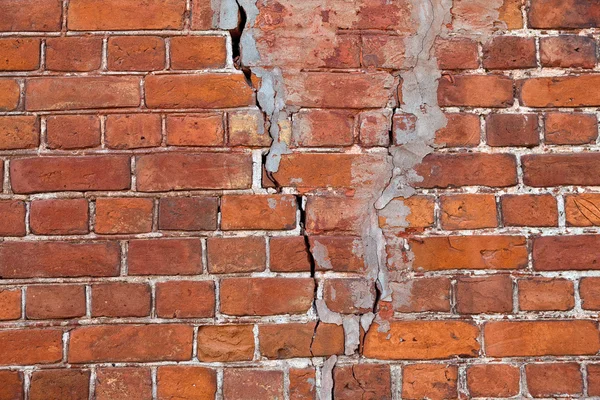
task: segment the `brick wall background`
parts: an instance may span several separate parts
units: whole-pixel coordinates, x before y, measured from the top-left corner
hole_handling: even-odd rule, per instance
[[[600,1],[592,0],[337,0],[211,0],[0,0],[0,270],[0,399],[404,399],[600,397],[598,310],[600,306],[600,159],[598,143]]]

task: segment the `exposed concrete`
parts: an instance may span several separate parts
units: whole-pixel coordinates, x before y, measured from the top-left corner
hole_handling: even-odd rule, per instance
[[[354,315],[346,315],[343,319],[343,325],[345,336],[345,355],[351,355],[355,354],[359,347],[360,343],[360,323],[361,317]]]
[[[321,386],[318,393],[320,400],[332,400],[333,398],[334,379],[333,378],[333,370],[337,361],[337,356],[333,355],[325,361],[321,369]]]

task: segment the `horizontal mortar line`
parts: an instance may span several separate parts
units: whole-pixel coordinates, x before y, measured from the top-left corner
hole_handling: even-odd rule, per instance
[[[177,30],[173,29],[157,30],[152,30],[67,30],[66,32],[58,31],[8,31],[0,32],[0,37],[25,36],[56,37],[66,37],[85,36],[96,35],[101,36],[105,35],[110,36],[116,35],[123,36],[145,36],[149,35],[158,36],[167,36],[171,35],[178,36],[209,36],[213,35],[222,36],[230,36],[229,30],[202,30],[184,29]]]
[[[112,77],[110,76],[121,77],[125,76],[132,77],[165,76],[174,75],[196,76],[200,77],[204,75],[217,74],[227,74],[242,75],[242,72],[232,67],[232,68],[196,69],[192,70],[188,69],[184,70],[169,70],[137,71],[131,71],[101,70],[86,72],[73,72],[45,71],[21,72],[8,72],[4,71],[0,72],[0,78],[20,77],[25,78],[48,78],[52,77],[61,78],[87,77],[91,78],[96,77]]]

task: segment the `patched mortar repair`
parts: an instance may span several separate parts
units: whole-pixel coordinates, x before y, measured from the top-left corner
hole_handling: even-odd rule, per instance
[[[60,400],[263,400],[600,398],[600,198],[599,79],[600,2],[575,0],[0,0],[0,343],[0,399]]]

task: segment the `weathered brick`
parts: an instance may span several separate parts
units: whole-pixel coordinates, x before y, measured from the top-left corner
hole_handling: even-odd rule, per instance
[[[363,272],[365,268],[364,249],[361,241],[358,237],[350,236],[309,236],[309,244],[317,272],[318,271],[355,272]],[[273,250],[273,246],[271,246],[271,254]]]
[[[379,213],[379,223],[381,227],[385,229],[404,228],[424,228],[433,226],[434,222],[434,215],[435,199],[430,196],[422,196],[416,195],[408,198],[395,198],[383,209]],[[411,212],[404,216],[406,208]]]
[[[575,113],[577,114],[555,112],[546,114],[545,119],[545,140],[547,144],[566,145],[584,144],[595,143],[598,136],[597,117],[592,114]]]
[[[524,183],[530,186],[539,187],[569,185],[592,186],[600,185],[600,156],[593,153],[579,153],[575,154],[552,154],[526,155],[522,157],[522,161],[524,177]]]
[[[46,69],[54,71],[64,71],[85,72],[97,70],[101,67],[102,59],[102,50],[103,42],[101,37],[60,37],[56,38],[46,38]]]
[[[165,69],[166,64],[166,46],[163,38],[154,36],[118,36],[109,38],[107,50],[107,65],[110,70],[121,71],[153,71]]]
[[[365,338],[363,355],[370,358],[390,360],[401,359],[419,360],[448,358],[456,356],[465,357],[478,356],[480,345],[477,339],[479,335],[479,329],[471,323],[459,321],[394,321],[389,324],[391,329],[387,332],[379,331],[377,324],[371,326]]]
[[[592,277],[585,277],[581,279],[579,287],[580,295],[582,303],[582,308],[586,310],[600,310],[600,278]]]
[[[152,239],[150,240],[130,240],[128,248],[128,272],[132,275],[192,275],[202,273],[202,253],[201,244],[199,239]]]
[[[177,146],[222,146],[224,143],[224,134],[223,117],[222,113],[194,113],[183,115],[168,115],[166,121],[166,141],[168,145]]]
[[[25,220],[26,218],[26,209],[24,201],[12,200],[0,200],[0,219],[2,220],[2,224],[0,224],[0,236],[25,236],[26,232]]]
[[[89,394],[89,389],[90,371],[81,369],[48,369],[48,370],[33,371],[31,378],[29,396],[30,400],[42,400],[51,398],[55,399],[76,400],[84,400],[88,398]]]
[[[20,289],[0,289],[0,321],[16,320],[21,318],[21,304],[22,294]]]
[[[240,368],[236,369],[225,369],[224,374],[223,388],[224,398],[231,400],[241,400],[250,398],[259,399],[278,399],[283,398],[284,384],[283,372],[279,370],[269,370],[247,369]]]
[[[296,224],[296,219],[297,203],[295,197],[291,195],[271,195],[267,196],[253,195],[228,195],[221,198],[221,229],[226,230],[290,230],[294,228]]]
[[[448,147],[476,147],[480,142],[480,121],[478,115],[466,113],[454,113],[450,114],[446,114],[447,123],[445,127],[437,131],[435,135],[435,144],[439,146]]]
[[[61,277],[81,277],[85,276],[96,277],[118,275],[120,264],[120,249],[117,243],[107,242],[84,242],[80,243],[58,242],[47,242],[38,241],[34,242],[3,242],[0,246],[0,277],[5,278]]]
[[[164,230],[182,230],[186,231],[213,230],[217,229],[217,215],[218,199],[215,197],[170,197],[166,198],[161,198],[159,202],[158,228]]]
[[[596,322],[580,320],[571,320],[567,321],[514,321],[510,322],[500,321],[486,323],[484,327],[485,345],[485,353],[491,357],[504,357],[582,355],[595,354],[600,348],[599,336]]]
[[[600,9],[595,1],[565,0],[534,0],[531,4],[529,12],[529,22],[531,27],[539,29],[554,29],[565,28],[563,29],[596,27],[600,25]]]
[[[363,147],[374,147],[379,146],[388,147],[390,142],[389,133],[391,126],[392,111],[388,109],[372,111],[366,111],[359,114],[359,132],[360,142]]]
[[[259,339],[261,355],[270,359],[279,359],[326,356],[344,353],[344,332],[342,327],[334,324],[329,324],[321,323],[317,326],[315,322],[308,323],[296,323],[263,325],[259,326]]]
[[[549,227],[558,225],[558,211],[556,199],[551,195],[507,195],[501,197],[502,217],[505,226],[534,226]]]
[[[479,59],[477,42],[468,38],[454,38],[450,39],[436,39],[435,44],[435,54],[437,59],[438,67],[445,70],[478,69],[479,65]]]
[[[402,387],[402,398],[415,400],[427,398],[434,399],[449,399],[458,397],[457,385],[458,377],[458,369],[455,365],[433,364],[415,364],[404,367],[402,373],[403,384]]]
[[[483,67],[487,69],[508,69],[531,68],[536,67],[536,53],[535,40],[532,38],[525,38],[514,36],[498,36],[486,43],[483,47]]]
[[[286,236],[282,237],[272,237],[270,240],[270,270],[277,272],[303,272],[310,271],[311,267],[308,249],[303,236]]]
[[[138,190],[148,192],[193,189],[243,189],[251,187],[252,177],[252,160],[249,154],[234,153],[226,154],[222,153],[218,154],[200,153],[187,154],[183,153],[173,154],[164,153],[139,156],[136,164],[137,186]]]
[[[509,276],[502,275],[487,277],[458,277],[456,287],[456,309],[458,313],[469,314],[500,313],[511,313],[513,305],[512,298],[512,281]]]
[[[208,271],[213,274],[228,273],[243,273],[264,271],[266,268],[266,248],[265,239],[261,237],[216,237],[207,239],[207,253]]]
[[[359,365],[335,366],[333,373],[333,379],[335,383],[333,394],[335,399],[346,400],[356,399],[362,397],[384,400],[392,400],[390,368],[388,365],[366,364],[357,364]]]
[[[219,326],[200,326],[198,332],[198,360],[205,362],[219,362],[250,361],[253,359],[255,347],[253,329],[253,325],[221,325]]]
[[[159,399],[210,399],[214,398],[217,390],[217,375],[215,370],[203,367],[191,366],[160,366],[157,371],[157,394]]]
[[[59,362],[62,358],[62,339],[63,331],[59,329],[39,329],[25,328],[27,329],[4,330],[0,331],[0,339],[4,345],[1,353],[0,351],[0,365],[19,365],[46,364]],[[30,351],[33,347],[37,351]]]
[[[194,70],[212,68],[221,68],[225,67],[227,53],[225,36],[204,36],[171,37],[171,44],[170,48],[171,52],[171,68],[178,70]]]
[[[104,367],[96,369],[95,395],[97,400],[112,400],[116,399],[127,400],[152,400],[152,383],[151,372],[149,368],[126,367],[114,368]]]
[[[310,368],[291,368],[289,372],[290,385],[289,388],[289,396],[290,400],[313,400],[316,395],[316,388],[314,384],[316,381],[316,374],[314,369]]]
[[[106,76],[62,77],[32,78],[26,81],[25,104],[26,110],[33,111],[68,110],[105,108],[138,107],[141,101],[140,86],[140,79],[136,77],[124,76]]]
[[[600,82],[600,75],[581,75],[577,76],[550,77],[532,78],[519,81],[517,85],[518,89],[520,104],[525,106],[538,108],[549,107],[575,107],[596,106],[600,106],[600,94],[588,88],[597,86]]]
[[[26,305],[25,310],[27,319],[64,319],[84,316],[86,312],[86,308],[85,289],[83,285],[35,285],[27,287],[26,298]]]
[[[518,146],[533,147],[539,144],[538,119],[536,114],[491,114],[486,117],[486,133],[488,145],[495,147],[510,146]]]
[[[440,106],[492,107],[497,108],[509,107],[513,102],[513,82],[510,78],[499,75],[460,75],[453,76],[452,80],[446,79],[440,79],[438,90],[438,101]]]
[[[40,39],[28,38],[0,38],[0,71],[30,71],[37,70],[40,65],[40,55],[41,43]]]
[[[441,222],[443,229],[450,230],[471,229],[492,228],[498,226],[495,195],[477,194],[467,194],[465,195],[460,195],[442,196],[440,205],[441,209]]]
[[[30,229],[34,234],[59,235],[85,234],[89,232],[89,209],[87,199],[79,198],[81,199],[58,199],[36,200],[31,202],[30,209]]]
[[[253,315],[301,314],[307,312],[311,307],[314,295],[314,280],[310,278],[226,278],[221,281],[220,295],[221,299],[221,313],[237,316]]]
[[[152,231],[152,221],[154,200],[150,198],[110,198],[97,198],[96,205],[95,232],[102,234],[120,234],[143,233]]]
[[[346,146],[352,145],[354,138],[354,128],[355,114],[351,112],[343,110],[301,110],[299,113],[295,114],[292,125],[292,140],[294,146],[303,147],[323,147]]]
[[[109,115],[106,120],[105,131],[105,143],[108,148],[117,149],[130,149],[150,147],[155,147],[160,145],[162,140],[161,125],[162,123],[160,115],[154,114],[128,114],[123,115]]]
[[[410,240],[411,249],[414,255],[413,268],[417,270],[423,270],[427,271],[436,270],[461,269],[521,269],[527,265],[527,248],[525,238],[521,236],[449,236],[443,237],[414,238]]]
[[[573,282],[565,279],[555,278],[530,278],[518,280],[519,306],[520,309],[526,311],[566,311],[571,309],[575,306],[574,293],[574,287]]]
[[[577,395],[582,393],[583,389],[583,381],[579,364],[575,363],[557,363],[555,364],[546,363],[542,364],[529,364],[525,366],[525,371],[529,393],[534,397],[551,397],[561,395]]]
[[[430,278],[413,278],[400,282],[390,282],[390,288],[393,293],[393,303],[394,311],[407,313],[416,312],[450,312],[450,292],[451,286],[450,279],[443,277],[432,277]]]
[[[10,150],[35,148],[39,145],[40,137],[40,123],[38,118],[34,116],[0,116],[0,150]]]
[[[371,67],[389,69],[400,69],[404,66],[405,58],[405,38],[401,36],[391,35],[365,35],[361,37],[361,47],[362,65],[366,67]]]
[[[516,396],[520,390],[520,373],[519,368],[511,365],[495,364],[483,364],[470,366],[467,370],[467,383],[470,395],[476,397],[509,397]]]
[[[59,31],[61,28],[62,0],[2,0],[0,3],[0,31],[4,32],[17,31],[40,31],[44,32]]]
[[[24,399],[23,373],[19,371],[4,370],[0,372],[0,398],[9,399]]]
[[[17,81],[13,79],[0,79],[0,111],[12,111],[16,109],[19,103],[20,95],[20,89],[19,85]]]
[[[78,327],[71,331],[68,359],[70,363],[109,362],[139,362],[162,361],[182,361],[191,359],[192,353],[192,345],[193,327],[184,325],[113,325]]]
[[[588,382],[588,395],[592,396],[596,396],[600,395],[600,364],[587,364]]]
[[[215,312],[215,291],[214,282],[210,281],[174,281],[170,282],[160,282],[156,284],[156,315],[163,318],[200,318],[213,317]]]
[[[376,298],[376,294],[374,282],[360,278],[352,278],[348,279],[342,278],[336,279],[326,279],[323,285],[323,296],[328,308],[334,312],[346,314],[363,314],[373,310]]]
[[[566,222],[568,226],[596,226],[600,225],[600,209],[598,208],[600,205],[600,196],[592,193],[582,193],[582,194],[565,195],[565,202]]]
[[[212,22],[213,12],[214,12],[211,5],[202,0],[192,0],[192,29],[199,30],[207,30],[213,28]]]
[[[91,315],[94,317],[143,317],[150,315],[151,305],[151,291],[149,285],[142,283],[116,282],[109,282],[107,283],[100,283],[92,285],[92,294]]]
[[[146,94],[146,103],[149,108],[230,108],[254,105],[254,92],[246,82],[243,74],[212,74],[184,75],[151,75],[145,78]]]
[[[123,30],[182,29],[184,20],[185,0],[146,0],[142,8],[137,1],[127,0],[73,0],[69,5],[67,17],[69,30]]]
[[[545,37],[540,39],[540,56],[542,66],[564,68],[584,68],[589,69],[594,67],[596,63],[596,44],[594,38],[572,35],[562,35],[557,37]]]
[[[265,127],[264,114],[259,110],[251,109],[249,110],[228,112],[228,145],[233,146],[267,147],[271,144],[272,140],[270,136],[266,131]]]
[[[60,115],[58,116],[49,116],[46,120],[46,134],[47,146],[52,149],[66,150],[88,148],[100,146],[101,142],[100,120],[97,116],[89,115]]]
[[[334,232],[341,233],[359,233],[362,226],[362,221],[367,205],[365,201],[361,199],[342,197],[318,196],[312,196],[308,198],[306,205],[306,229],[312,234],[318,234]]]
[[[533,241],[533,268],[540,271],[569,270],[591,270],[600,268],[600,252],[598,252],[600,240],[600,236],[590,235],[575,235],[573,236],[554,236],[536,237]]]

